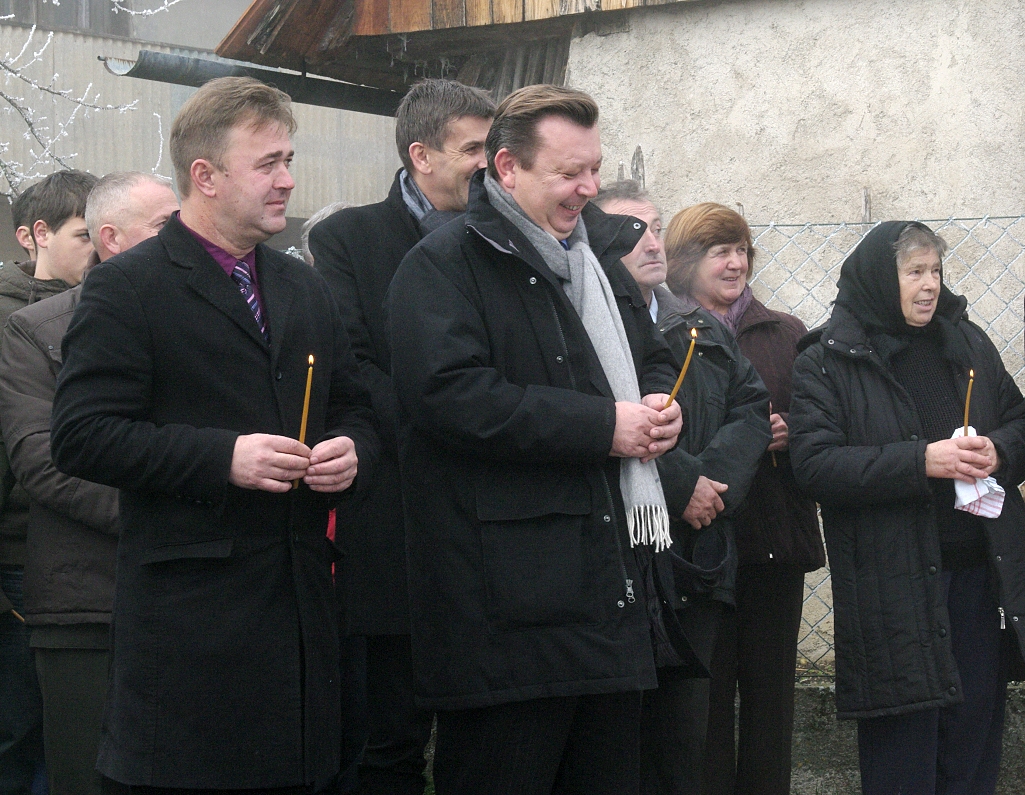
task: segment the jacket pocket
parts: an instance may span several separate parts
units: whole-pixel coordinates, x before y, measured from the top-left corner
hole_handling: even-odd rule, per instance
[[[149,548],[142,551],[139,557],[140,564],[147,564],[189,559],[219,559],[228,558],[231,554],[234,539],[228,538],[221,538],[201,541],[165,544]]]
[[[599,623],[608,612],[602,606],[611,599],[601,586],[609,580],[601,573],[611,564],[611,528],[598,526],[592,516],[592,501],[589,483],[584,475],[515,468],[497,472],[493,469],[478,482],[477,499],[489,623],[496,631]]]

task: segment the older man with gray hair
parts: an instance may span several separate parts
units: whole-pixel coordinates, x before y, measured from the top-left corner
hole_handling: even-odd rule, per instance
[[[95,795],[117,789],[111,781],[105,783],[95,769],[109,662],[109,630],[113,596],[118,520],[117,490],[64,475],[54,468],[50,451],[50,416],[57,375],[61,366],[61,342],[81,295],[81,285],[50,298],[30,305],[12,315],[3,333],[0,361],[0,422],[13,473],[30,498],[25,581],[25,616],[32,632],[30,641],[43,697],[43,725],[46,762],[52,795]],[[134,172],[107,175],[90,191],[85,210],[86,225],[101,261],[156,234],[179,205],[167,179]]]

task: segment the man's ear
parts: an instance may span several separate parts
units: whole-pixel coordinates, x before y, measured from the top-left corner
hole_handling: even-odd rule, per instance
[[[32,235],[32,232],[29,227],[24,225],[19,227],[15,230],[15,236],[18,243],[30,256],[35,252],[36,248]]]
[[[519,166],[516,158],[507,148],[502,148],[496,154],[494,160],[495,170],[499,176],[497,180],[502,187],[508,191],[510,191],[515,188],[516,176]]]
[[[422,174],[431,174],[433,170],[428,157],[427,149],[423,143],[419,142],[413,142],[409,148],[409,156],[413,166],[416,171]]]
[[[47,223],[41,219],[35,221],[32,227],[32,236],[36,244],[37,249],[48,247],[49,239],[51,233]]]
[[[213,164],[204,159],[197,159],[192,164],[190,168],[190,174],[192,181],[194,187],[207,197],[213,198],[216,194],[216,187],[214,181],[215,174],[218,170]]]
[[[112,255],[121,253],[122,248],[118,236],[118,229],[111,224],[103,224],[99,230],[99,242],[102,247]]]

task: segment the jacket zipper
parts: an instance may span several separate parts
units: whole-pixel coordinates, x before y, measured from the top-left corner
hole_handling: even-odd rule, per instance
[[[636,602],[633,586],[633,580],[628,577],[622,545],[618,529],[618,523],[616,517],[611,491],[606,475],[602,471],[602,478],[605,489],[607,499],[607,503],[611,520],[613,533],[618,551],[621,575],[625,583],[626,601],[632,604]]]
[[[1000,618],[1000,630],[1006,630],[1005,617],[1005,612],[1003,607],[998,607],[998,610]]]

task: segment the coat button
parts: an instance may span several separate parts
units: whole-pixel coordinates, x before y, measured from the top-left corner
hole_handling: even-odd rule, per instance
[[[278,370],[275,375],[276,379],[280,381],[281,380],[283,376],[282,371]]]
[[[855,354],[856,352],[856,350],[852,348],[851,350],[850,348],[850,353]]]
[[[607,514],[603,516],[603,521],[607,523],[611,522],[611,516]]]
[[[937,567],[931,565],[928,569],[928,573],[931,575],[935,575],[937,572]]]
[[[947,632],[945,628],[941,628],[938,632],[939,637],[942,637],[940,638],[946,637],[947,633]]]
[[[637,230],[641,229],[641,224],[637,222],[636,221],[633,225],[633,227],[636,231]]]
[[[1012,616],[1012,621],[1017,622],[1018,622],[1019,618],[1018,616]]]
[[[834,344],[834,340],[833,339],[829,339],[827,342],[827,344],[832,345]]]
[[[688,597],[685,595],[684,595],[680,597],[681,601],[681,602],[685,603],[688,601]]]
[[[556,361],[559,363],[561,363],[564,361],[564,357],[561,355],[560,355],[556,357]]]
[[[919,438],[918,435],[912,434],[910,438],[911,441],[918,441]]]
[[[530,277],[529,280],[529,284],[534,285],[538,282],[537,281],[536,277]]]
[[[957,690],[956,686],[951,686],[948,691],[948,693],[952,696],[956,695],[957,694]]]
[[[623,600],[619,600],[618,603],[617,602],[619,608],[623,608],[625,607],[625,603]]]
[[[996,561],[999,562],[1003,561],[1002,560],[1002,556],[998,555],[996,557]]]

